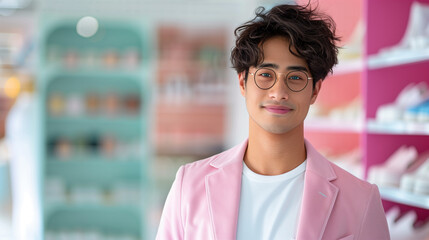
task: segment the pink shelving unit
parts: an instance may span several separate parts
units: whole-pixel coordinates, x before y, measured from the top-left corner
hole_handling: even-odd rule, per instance
[[[375,64],[371,61],[383,48],[395,46],[400,42],[406,30],[412,4],[415,1],[429,5],[429,0],[402,0],[398,1],[384,0],[354,0],[350,1],[334,0],[324,0],[318,2],[319,9],[331,15],[337,24],[337,32],[342,38],[342,45],[347,45],[352,40],[353,30],[361,20],[364,26],[364,39],[362,43],[362,52],[361,67],[343,68],[345,59],[340,59],[339,68],[324,81],[321,93],[316,101],[317,107],[326,110],[337,109],[352,102],[357,98],[362,100],[363,117],[361,127],[354,127],[356,122],[338,121],[330,122],[330,118],[312,119],[307,119],[305,136],[325,155],[340,155],[357,148],[361,150],[363,174],[363,179],[367,176],[369,168],[385,162],[393,152],[403,145],[415,146],[419,153],[429,150],[429,132],[421,129],[419,125],[413,126],[413,130],[401,131],[386,130],[385,126],[373,128],[371,124],[375,119],[377,110],[381,105],[393,102],[404,87],[412,82],[417,83],[423,81],[429,83],[429,57],[415,57],[411,55],[391,61],[382,59]],[[399,206],[403,213],[412,210],[417,213],[419,221],[425,222],[429,221],[429,195],[416,195],[402,192],[398,189],[387,189],[380,186],[380,190],[386,212],[393,206]],[[408,126],[406,122],[398,124]]]
[[[376,66],[370,65],[368,60],[372,57],[378,54],[380,50],[387,47],[394,46],[400,42],[404,34],[407,27],[410,10],[413,0],[403,0],[399,1],[383,0],[374,1],[369,0],[365,0],[364,5],[364,16],[366,28],[365,45],[364,51],[365,61],[363,72],[362,87],[366,122],[370,122],[375,117],[378,106],[388,103],[393,102],[401,90],[407,85],[412,82],[419,82],[424,81],[429,84],[429,60],[417,60],[392,64],[383,64]],[[414,145],[420,153],[429,149],[429,134],[422,133],[418,131],[401,132],[381,131],[376,131],[369,129],[364,131],[362,137],[363,157],[363,164],[366,175],[371,166],[383,163],[393,152],[403,145]],[[386,210],[395,205],[399,205],[402,211],[406,211],[413,210],[417,212],[419,221],[427,221],[429,218],[429,206],[424,205],[417,207],[418,204],[409,204],[399,198],[392,197],[388,201],[384,201],[384,205]],[[418,2],[429,4],[429,0],[418,0]],[[383,196],[383,189],[381,188],[382,198]],[[413,195],[408,198],[412,199]]]

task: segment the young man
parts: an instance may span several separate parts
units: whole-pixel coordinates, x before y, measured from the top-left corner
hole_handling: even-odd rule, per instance
[[[212,157],[183,166],[179,170],[165,204],[157,237],[160,240],[175,239],[202,240],[215,239],[219,240],[286,239],[312,240],[353,239],[367,240],[372,239],[382,240],[389,239],[388,228],[377,187],[355,177],[330,162],[318,153],[304,137],[303,123],[310,105],[314,103],[321,89],[322,81],[337,62],[335,25],[331,18],[319,14],[307,7],[292,5],[279,5],[267,12],[260,7],[255,18],[236,29],[236,45],[231,54],[231,61],[238,74],[241,93],[245,98],[249,117],[249,138],[240,145]]]

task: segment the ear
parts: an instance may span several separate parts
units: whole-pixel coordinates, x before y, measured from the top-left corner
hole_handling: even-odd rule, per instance
[[[242,72],[238,74],[239,83],[240,91],[242,96],[245,97],[246,86],[245,75],[245,71]]]
[[[310,104],[314,104],[314,102],[315,102],[320,91],[322,86],[322,80],[318,80],[320,81],[317,81],[313,89],[313,91]]]

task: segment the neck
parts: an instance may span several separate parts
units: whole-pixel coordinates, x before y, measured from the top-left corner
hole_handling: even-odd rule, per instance
[[[250,169],[256,173],[264,175],[278,175],[289,171],[295,168],[304,162],[306,158],[306,152],[304,140],[303,124],[286,133],[278,134],[271,133],[263,129],[252,121],[250,121],[249,128],[249,140],[247,149],[244,158],[245,163]]]

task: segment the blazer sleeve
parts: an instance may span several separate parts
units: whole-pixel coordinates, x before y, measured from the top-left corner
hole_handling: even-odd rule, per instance
[[[184,166],[181,166],[178,171],[169,193],[166,200],[163,210],[156,238],[156,240],[180,240],[184,239],[184,234],[181,210],[182,187],[182,183],[184,172]]]
[[[387,222],[384,210],[382,204],[380,195],[378,189],[376,185],[372,185],[370,196],[365,214],[363,220],[358,238],[360,240],[374,239],[381,240],[390,240],[390,236]]]

